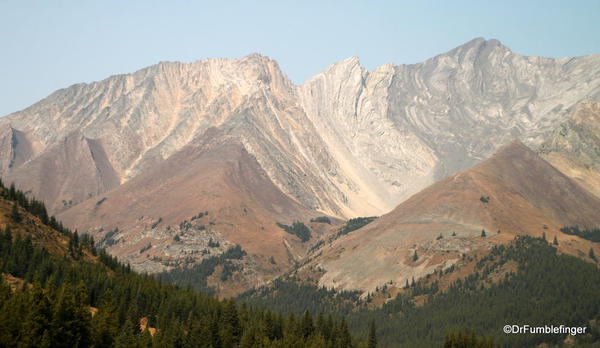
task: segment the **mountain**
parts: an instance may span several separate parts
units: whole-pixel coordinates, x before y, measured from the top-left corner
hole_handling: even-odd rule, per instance
[[[75,85],[57,92],[26,109],[4,118],[3,177],[9,178],[51,204],[51,211],[56,212],[122,184],[174,154],[212,127],[218,127],[240,140],[281,190],[305,206],[339,216],[376,215],[389,211],[403,199],[436,180],[473,165],[516,136],[528,144],[537,144],[557,126],[570,107],[582,100],[597,99],[600,94],[600,56],[557,59],[520,56],[497,41],[478,38],[446,53],[414,65],[385,65],[371,72],[363,68],[356,57],[335,64],[299,86],[293,85],[271,59],[255,54],[239,59],[208,59],[190,63],[164,62],[131,74],[114,76],[99,82]],[[34,162],[50,162],[49,157],[55,162],[68,161],[90,170],[86,189],[66,184],[84,175],[65,167],[56,169],[57,188],[44,188],[33,179],[47,168]]]
[[[515,137],[532,146],[538,146],[564,119],[578,102],[600,98],[600,55],[559,59],[520,56],[495,40],[476,39],[445,53],[414,65],[385,65],[369,73],[355,57],[336,63],[299,86],[290,82],[274,60],[255,54],[239,59],[206,59],[190,63],[163,62],[130,74],[112,76],[102,81],[75,85],[58,91],[27,108],[0,119],[0,167],[2,179],[44,200],[49,210],[72,228],[92,233],[112,252],[128,260],[140,271],[157,272],[194,263],[237,244],[248,251],[243,284],[255,284],[278,274],[302,258],[319,233],[329,233],[327,226],[315,226],[311,239],[305,242],[277,227],[278,223],[306,222],[319,215],[344,218],[385,214],[418,191],[440,179],[475,164]]]
[[[154,347],[248,347],[315,346],[362,347],[364,342],[350,335],[345,322],[329,317],[328,322],[314,322],[311,314],[306,312],[302,320],[261,309],[239,306],[232,300],[222,301],[200,294],[192,289],[162,283],[150,276],[137,274],[102,250],[96,250],[88,238],[78,239],[76,234],[63,228],[57,229],[51,225],[60,227],[60,223],[44,214],[46,209],[39,201],[26,198],[22,191],[6,188],[0,183],[0,310],[0,347]]]
[[[408,281],[420,278],[441,269],[447,269],[463,258],[465,254],[479,254],[495,245],[509,242],[517,235],[546,236],[550,241],[556,236],[561,252],[585,256],[593,243],[589,241],[562,233],[560,229],[565,226],[578,226],[590,228],[600,227],[600,200],[556,169],[523,144],[517,140],[502,148],[489,159],[474,167],[460,172],[436,183],[416,194],[390,212],[362,228],[340,237],[315,251],[301,271],[318,276],[318,285],[344,290],[372,291],[385,284],[401,287]]]
[[[154,273],[190,265],[207,257],[221,253],[235,245],[241,245],[248,252],[254,271],[244,276],[245,288],[262,283],[264,276],[272,276],[288,268],[294,260],[288,253],[302,253],[301,242],[274,223],[316,216],[315,212],[305,208],[282,192],[273,184],[257,162],[237,140],[212,127],[203,135],[202,140],[186,146],[169,158],[106,194],[92,200],[87,200],[61,214],[61,218],[82,229],[104,237],[101,242],[108,241],[108,250],[140,271]]]
[[[538,57],[526,57],[512,52],[498,41],[478,38],[450,51],[414,65],[385,65],[371,72],[361,67],[357,58],[351,58],[338,63],[299,86],[299,94],[304,108],[337,159],[355,176],[362,187],[361,192],[371,192],[384,202],[379,211],[355,210],[354,216],[379,215],[390,210],[403,200],[435,181],[471,166],[488,157],[501,146],[516,138],[533,147],[539,145],[580,100],[598,100],[600,89],[598,81],[600,55],[575,58],[553,59]]]
[[[591,192],[600,197],[600,102],[588,102],[577,106],[573,114],[563,121],[539,147],[538,152],[555,167],[579,183]]]

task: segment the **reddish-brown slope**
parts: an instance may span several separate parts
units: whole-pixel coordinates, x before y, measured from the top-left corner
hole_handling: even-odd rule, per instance
[[[44,248],[50,253],[61,256],[70,257],[68,249],[69,237],[62,233],[42,223],[40,219],[27,211],[21,207],[17,205],[18,212],[21,218],[19,222],[15,221],[12,216],[12,210],[15,202],[0,196],[0,228],[3,230],[8,227],[13,235],[19,235],[23,237],[30,237],[32,241],[36,246]],[[83,258],[85,261],[96,262],[98,257],[92,255],[87,249],[83,249]]]
[[[371,229],[397,223],[420,223],[432,220],[448,223],[479,225],[488,229],[500,230],[512,233],[531,233],[535,231],[541,232],[543,225],[560,228],[565,225],[599,226],[600,218],[597,214],[600,201],[549,164],[520,142],[515,142],[503,148],[490,159],[475,167],[458,173],[431,186],[405,202],[374,224]],[[480,197],[489,197],[489,203],[481,202]]]
[[[339,288],[371,290],[387,281],[403,284],[408,279],[421,277],[439,267],[447,267],[458,259],[464,253],[511,240],[516,234],[545,235],[551,240],[557,235],[563,251],[577,254],[589,250],[589,242],[558,232],[561,227],[571,225],[594,227],[600,226],[600,200],[582,188],[542,159],[520,142],[514,142],[503,148],[490,159],[473,168],[458,173],[435,184],[413,196],[389,213],[363,228],[335,241],[331,246],[324,248],[323,253],[310,264],[326,269],[320,284]],[[489,203],[481,202],[480,197],[489,197]],[[415,262],[411,259],[416,250],[418,258]],[[481,237],[481,230],[486,230],[486,238]]]
[[[209,130],[199,139],[162,163],[107,193],[86,201],[66,211],[58,217],[68,225],[83,230],[97,230],[101,227],[105,232],[117,227],[125,232],[128,243],[108,249],[121,257],[138,254],[139,246],[133,242],[147,227],[140,227],[138,221],[149,218],[160,222],[156,227],[176,226],[200,212],[209,211],[208,219],[213,223],[208,228],[218,231],[230,242],[241,245],[248,253],[257,257],[258,263],[266,267],[264,277],[283,271],[290,263],[288,248],[300,247],[298,239],[276,226],[276,222],[289,223],[296,219],[306,221],[316,213],[306,209],[283,193],[271,182],[256,160],[245,150],[242,144],[214,128]],[[277,264],[269,261],[272,256]]]

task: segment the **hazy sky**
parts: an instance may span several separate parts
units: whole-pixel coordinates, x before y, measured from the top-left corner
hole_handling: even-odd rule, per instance
[[[191,61],[208,57],[240,57],[256,51],[276,60],[295,83],[300,83],[335,62],[350,56],[359,56],[363,65],[370,69],[386,63],[415,63],[451,49],[476,37],[496,38],[517,53],[555,57],[575,56],[600,53],[600,1],[505,1],[348,1],[148,1],[93,1],[89,0],[53,1],[0,0],[0,116],[26,107],[57,89],[76,83],[99,80],[114,74],[131,72],[160,61]]]

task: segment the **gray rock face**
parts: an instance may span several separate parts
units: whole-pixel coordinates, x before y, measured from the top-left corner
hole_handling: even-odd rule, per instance
[[[568,176],[572,178],[589,191],[600,197],[600,102],[590,102],[577,105],[572,115],[561,123],[547,138],[538,149],[539,153],[555,167]]]
[[[570,111],[572,106],[583,100],[594,100],[600,97],[600,55],[577,58],[554,59],[521,56],[512,52],[495,40],[476,39],[449,52],[415,65],[383,66],[370,73],[360,66],[356,58],[350,58],[331,67],[298,88],[304,108],[311,119],[318,126],[331,148],[339,149],[337,158],[341,158],[366,178],[359,192],[370,192],[385,202],[381,208],[384,212],[432,182],[471,166],[487,157],[499,147],[517,137],[530,146],[537,146]]]
[[[330,67],[300,86],[293,85],[274,61],[256,54],[240,59],[208,59],[190,63],[161,63],[131,74],[114,76],[99,82],[75,85],[57,92],[26,109],[1,119],[0,171],[4,179],[18,180],[19,186],[48,201],[55,212],[70,208],[63,201],[73,205],[124,183],[180,151],[183,147],[200,139],[208,128],[217,127],[229,136],[239,139],[280,189],[305,207],[344,217],[384,214],[412,194],[438,179],[475,164],[513,138],[519,138],[529,145],[535,146],[560,123],[563,117],[575,103],[600,98],[600,55],[576,58],[552,59],[517,55],[495,40],[476,39],[451,51],[415,65],[385,65],[369,73],[356,58],[349,58]],[[50,157],[57,163],[51,192],[33,178],[42,176]],[[90,187],[80,188],[87,181],[94,183]],[[76,156],[63,155],[75,151]]]

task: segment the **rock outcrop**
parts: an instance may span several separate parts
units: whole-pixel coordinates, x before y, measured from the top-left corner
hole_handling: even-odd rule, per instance
[[[574,179],[589,191],[600,197],[600,102],[588,102],[577,106],[576,111],[556,128],[538,149],[539,153],[554,166],[570,177]]]
[[[24,140],[15,142],[5,137],[1,161],[3,177],[18,181],[20,186],[45,199],[56,213],[67,208],[63,201],[75,204],[126,182],[176,153],[211,127],[217,127],[240,140],[281,190],[306,207],[342,217],[383,214],[412,194],[439,179],[473,165],[513,138],[519,138],[528,145],[537,146],[563,119],[578,102],[600,98],[600,56],[557,59],[521,56],[512,52],[496,40],[475,39],[451,51],[415,65],[385,65],[369,73],[354,57],[335,64],[298,87],[293,85],[280,70],[276,62],[256,54],[240,59],[207,59],[188,64],[165,62],[130,74],[114,76],[99,82],[75,85],[57,92],[26,109],[2,119],[3,127]],[[46,191],[34,180],[27,179],[36,173],[17,173],[22,165],[40,168],[45,153],[54,151],[73,136],[87,139],[105,159],[67,158],[72,162],[82,160],[84,167],[99,167],[93,187]],[[88,172],[66,171],[53,179],[59,187],[72,187],[66,183],[80,181],[70,176],[90,176]],[[17,162],[12,158],[20,152]]]
[[[263,262],[263,276],[275,274],[294,262],[307,245],[276,228],[275,222],[288,223],[324,214],[343,218],[385,214],[418,191],[440,179],[477,163],[514,138],[537,147],[565,118],[579,102],[600,99],[600,55],[559,59],[520,56],[495,40],[476,39],[449,52],[415,65],[385,65],[369,73],[355,57],[337,63],[300,85],[293,85],[272,59],[256,54],[239,59],[206,59],[191,63],[163,62],[130,74],[113,76],[98,82],[76,85],[57,91],[30,107],[0,119],[0,173],[4,182],[15,182],[19,188],[44,200],[51,211],[72,227],[101,234],[118,227],[123,245],[114,245],[111,250],[123,258],[140,245],[127,246],[127,241],[163,236],[155,256],[168,249],[166,227],[176,225],[199,211],[220,211],[222,226],[210,232],[230,243],[240,244]],[[127,260],[147,271],[161,269],[142,256]],[[273,257],[279,264],[275,267],[262,261]],[[161,218],[163,224],[147,230],[153,223]],[[256,219],[245,216],[251,207]],[[263,237],[268,249],[258,246]]]

